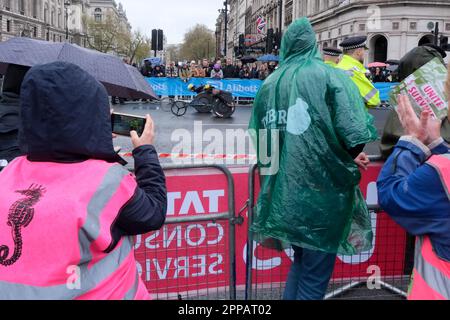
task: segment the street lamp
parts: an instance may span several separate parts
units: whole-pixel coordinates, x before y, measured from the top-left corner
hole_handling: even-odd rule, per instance
[[[282,18],[283,6],[283,2],[282,0],[278,0],[278,4],[279,14],[278,13],[279,26],[277,46],[278,54],[279,54],[281,44],[282,34],[282,27],[283,23]]]
[[[279,27],[280,37],[282,33],[282,10],[283,2],[282,0],[278,0],[279,14]]]
[[[225,0],[223,4],[224,5],[224,9],[219,9],[218,12],[224,15],[224,56],[228,55],[227,54],[227,42],[228,24],[228,0]]]
[[[71,4],[72,3],[68,0],[66,0],[64,3],[65,10],[66,24],[66,41],[68,41],[69,37],[68,19],[68,9]]]

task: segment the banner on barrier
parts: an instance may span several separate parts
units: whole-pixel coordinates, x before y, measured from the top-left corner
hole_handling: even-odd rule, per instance
[[[255,98],[257,93],[261,86],[263,81],[255,79],[232,79],[216,80],[208,78],[191,78],[188,83],[183,82],[180,78],[153,78],[151,77],[146,79],[153,89],[156,94],[160,96],[190,96],[194,94],[188,90],[188,85],[191,83],[197,86],[201,85],[210,84],[214,86],[218,89],[227,91],[232,93],[234,97],[245,98]],[[380,91],[380,97],[382,101],[389,101],[389,94],[399,83],[374,83],[375,87]]]
[[[217,89],[227,91],[232,93],[234,97],[247,98],[254,98],[262,84],[262,80],[251,79],[253,80],[239,79],[232,79],[218,80],[207,78],[191,78],[189,82],[184,82],[179,78],[145,78],[152,87],[157,96],[187,96],[196,95],[188,89],[188,85],[192,83],[196,86],[210,84],[217,88]]]
[[[379,90],[380,94],[380,100],[383,102],[389,102],[390,97],[390,93],[393,89],[399,85],[399,83],[374,83],[375,87]]]
[[[228,248],[228,221],[188,223],[178,225],[167,225],[157,232],[138,237],[136,244],[136,256],[142,277],[151,293],[178,294],[190,291],[214,289],[229,286],[229,275],[228,259],[231,253]],[[374,246],[371,251],[352,257],[337,257],[334,279],[370,277],[373,265],[383,272],[389,272],[388,276],[401,276],[405,273],[402,259],[405,255],[406,239],[404,231],[385,215],[374,215],[372,216],[374,235]],[[227,211],[227,187],[226,178],[219,173],[192,170],[192,174],[167,176],[168,194],[168,217],[184,217],[192,215],[207,215]],[[280,252],[263,248],[255,244],[253,254],[253,269],[260,283],[276,283],[285,282],[290,267],[292,254],[291,250]],[[246,264],[247,217],[245,214],[243,224],[236,227],[237,285],[242,287],[245,283]],[[369,204],[377,204],[377,196],[376,181],[382,166],[380,162],[370,166],[369,170],[363,173],[361,188]],[[248,199],[248,175],[246,167],[244,172],[233,172],[236,190],[236,207],[240,208]]]

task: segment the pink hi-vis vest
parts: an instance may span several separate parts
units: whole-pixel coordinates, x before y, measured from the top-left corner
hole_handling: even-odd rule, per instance
[[[0,173],[0,299],[28,299],[49,300],[72,299],[92,300],[149,299],[148,292],[139,276],[134,255],[134,245],[132,237],[123,237],[114,249],[109,248],[112,241],[111,228],[120,211],[134,195],[137,185],[133,176],[120,165],[92,159],[81,163],[67,164],[30,162],[24,156],[16,159]]]
[[[450,262],[442,260],[435,254],[429,237],[419,237],[416,242],[415,263],[413,277],[413,281],[409,296],[409,300],[450,300]],[[450,201],[450,154],[442,156],[433,156],[427,163],[435,168],[439,174]]]

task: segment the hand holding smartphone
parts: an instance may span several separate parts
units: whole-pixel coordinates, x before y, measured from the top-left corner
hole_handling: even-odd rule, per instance
[[[127,114],[117,113],[112,113],[111,116],[112,130],[113,134],[124,136],[131,136],[131,131],[137,131],[138,135],[142,135],[145,127],[146,122],[146,118]]]
[[[149,114],[145,117],[142,117],[130,115],[125,114],[113,113],[111,117],[112,125],[112,130],[114,134],[130,136],[133,144],[134,148],[137,148],[144,145],[153,145],[155,136],[154,129],[154,124],[152,119]]]

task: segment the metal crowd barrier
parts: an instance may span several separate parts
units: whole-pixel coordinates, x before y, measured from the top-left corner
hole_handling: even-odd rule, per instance
[[[327,292],[326,299],[356,299],[360,300],[371,299],[403,299],[407,296],[406,292],[410,281],[414,256],[414,240],[389,219],[387,215],[382,213],[378,205],[372,205],[368,207],[372,213],[372,224],[377,227],[376,238],[377,251],[372,253],[370,268],[356,262],[368,260],[370,252],[352,257],[339,257],[347,262],[347,264],[337,264]],[[262,261],[276,261],[276,265],[265,265],[263,269],[270,270],[269,274],[255,269],[254,262],[255,243],[253,239],[253,234],[248,230],[247,253],[246,287],[245,300],[251,300],[282,299],[286,280],[290,267],[278,267],[280,262],[279,257],[280,253],[270,249],[258,247],[258,258]],[[258,170],[254,164],[250,169],[249,179],[248,223],[249,229],[253,222],[256,197],[255,193],[256,181]],[[285,250],[284,254],[293,261],[293,250]],[[376,160],[376,156],[371,159]],[[256,268],[260,267],[256,263]]]
[[[187,245],[183,248],[168,249],[167,239],[152,243],[152,247],[166,248],[166,250],[149,249],[144,246],[144,251],[136,250],[136,257],[138,261],[147,261],[149,256],[165,258],[166,264],[163,270],[157,271],[165,276],[173,272],[177,279],[169,279],[165,281],[149,279],[143,274],[144,282],[152,295],[154,299],[177,299],[181,300],[224,299],[236,300],[236,260],[235,225],[240,223],[235,214],[235,198],[234,181],[231,173],[226,167],[218,165],[167,165],[162,167],[165,172],[173,170],[212,169],[222,173],[226,177],[228,195],[227,202],[228,210],[222,213],[181,217],[167,217],[164,228],[177,228],[177,232],[172,231],[173,237],[178,238],[180,234],[189,233],[187,223],[194,223],[197,228],[215,227],[219,223],[225,223],[223,236],[228,237],[228,246],[217,244],[209,245],[210,242],[218,242],[211,239],[215,236],[205,231],[206,239],[205,244],[190,249]],[[189,262],[184,261],[184,265],[176,265],[167,267],[168,256],[172,254],[175,258],[195,252],[222,252],[224,257],[223,265],[228,264],[228,269],[222,279],[211,279],[208,275],[203,277],[204,283],[195,282],[195,277],[187,277],[178,280],[179,273],[188,271],[183,270]],[[209,270],[205,259],[200,259],[200,264],[196,264],[200,269]],[[147,239],[155,239],[155,232],[150,235],[146,235]],[[194,237],[189,240],[195,243],[199,238]],[[166,232],[170,234],[167,229],[159,232]]]

